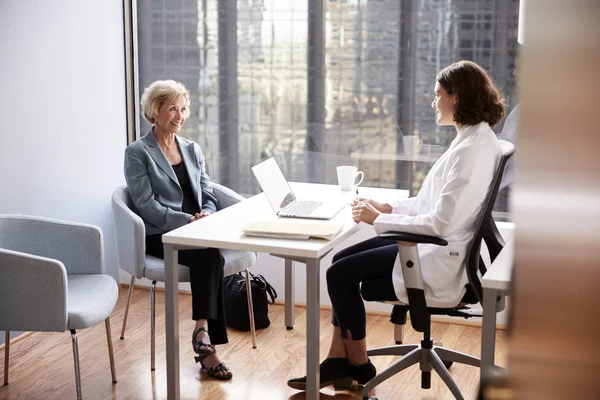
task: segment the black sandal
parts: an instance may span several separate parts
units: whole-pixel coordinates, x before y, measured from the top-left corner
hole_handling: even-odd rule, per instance
[[[222,362],[210,368],[204,365],[203,361],[207,356],[196,356],[195,359],[198,364],[198,362],[202,365],[201,371],[206,371],[209,376],[214,379],[221,380],[230,380],[233,376],[230,369]],[[226,374],[217,374],[220,372],[226,372]]]
[[[192,342],[193,348],[195,353],[201,356],[208,356],[215,355],[217,352],[215,346],[209,343],[205,343],[202,341],[196,341],[196,337],[198,333],[203,331],[208,333],[207,328],[203,327],[196,328],[193,333]]]

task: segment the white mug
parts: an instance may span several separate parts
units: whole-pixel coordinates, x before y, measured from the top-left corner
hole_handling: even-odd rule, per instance
[[[419,152],[421,148],[422,144],[422,143],[421,139],[420,141],[417,136],[410,135],[410,136],[402,136],[404,151],[405,154],[414,154]]]
[[[348,191],[352,190],[357,186],[361,184],[364,178],[364,173],[361,171],[357,171],[357,167],[353,166],[338,166],[337,168],[338,183],[341,191]],[[358,182],[356,182],[356,178],[360,175],[360,178]]]

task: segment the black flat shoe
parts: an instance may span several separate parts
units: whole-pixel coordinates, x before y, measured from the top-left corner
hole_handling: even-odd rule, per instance
[[[351,388],[353,379],[352,366],[347,358],[327,358],[321,363],[319,368],[320,372],[320,388],[333,384],[335,390],[347,390]],[[306,390],[306,376],[301,378],[290,379],[287,383],[289,387],[299,390]]]
[[[375,366],[371,362],[369,358],[368,363],[356,366],[351,364],[353,378],[360,384],[363,385],[375,377],[377,373]]]

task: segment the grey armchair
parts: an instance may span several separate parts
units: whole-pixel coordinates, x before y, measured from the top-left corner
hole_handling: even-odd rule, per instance
[[[143,220],[133,211],[134,207],[127,187],[121,186],[114,191],[112,197],[112,205],[119,266],[131,275],[131,278],[120,338],[124,339],[129,306],[133,287],[136,279],[146,278],[152,281],[150,293],[151,317],[151,370],[155,370],[155,289],[157,281],[165,282],[164,260],[145,254],[145,226]],[[248,269],[256,262],[256,253],[248,251],[220,250],[225,260],[224,271],[224,277],[240,272],[245,271],[251,334],[253,348],[256,348],[256,338],[250,280]],[[244,199],[243,197],[230,189],[213,182],[213,190],[219,204],[220,208],[226,208]],[[189,282],[189,267],[179,264],[179,282]]]
[[[6,330],[8,340],[10,331],[42,331],[63,332],[70,329],[72,341],[76,382],[77,398],[81,400],[81,387],[78,351],[77,330],[92,326],[105,320],[112,380],[116,384],[116,378],[109,317],[118,299],[118,286],[112,277],[104,273],[103,239],[101,230],[94,226],[36,217],[16,215],[0,215],[0,330]],[[5,348],[5,364],[4,385],[8,384],[10,342],[7,340]]]

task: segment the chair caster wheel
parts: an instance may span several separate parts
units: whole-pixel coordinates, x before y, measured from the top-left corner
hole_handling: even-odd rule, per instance
[[[451,361],[444,361],[444,360],[442,361],[444,365],[448,370],[453,364],[453,362]]]
[[[395,344],[398,345],[402,345],[403,343],[403,341],[395,341]]]
[[[286,330],[293,330],[293,326],[286,326]]]

